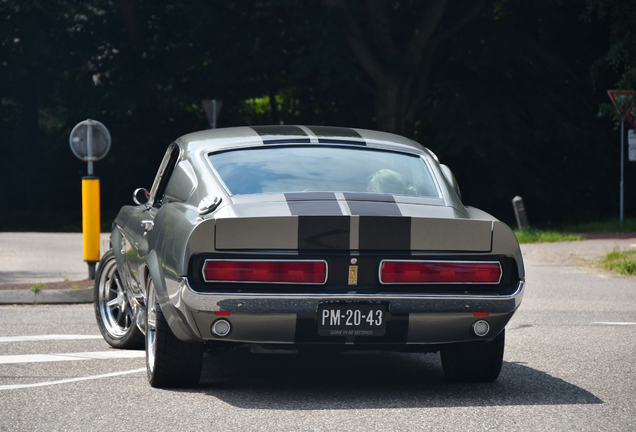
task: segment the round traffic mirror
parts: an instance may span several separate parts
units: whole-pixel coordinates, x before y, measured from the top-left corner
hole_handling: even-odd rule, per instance
[[[69,140],[71,149],[75,155],[81,160],[90,162],[100,160],[106,156],[109,151],[111,143],[111,139],[109,131],[101,122],[88,119],[77,124],[73,129],[70,135]]]

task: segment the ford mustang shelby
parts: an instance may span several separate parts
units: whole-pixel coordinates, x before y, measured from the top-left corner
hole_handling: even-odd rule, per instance
[[[148,380],[155,387],[193,385],[199,381],[204,350],[219,352],[238,344],[252,344],[268,350],[390,350],[410,352],[440,352],[445,377],[458,381],[493,381],[500,373],[504,349],[504,328],[521,303],[524,285],[524,267],[517,239],[507,226],[483,211],[463,205],[454,175],[430,150],[404,137],[368,130],[315,126],[253,126],[202,131],[183,136],[169,146],[150,190],[137,189],[133,196],[136,206],[124,206],[114,221],[110,249],[99,263],[95,281],[95,309],[98,326],[106,341],[115,348],[145,347]]]

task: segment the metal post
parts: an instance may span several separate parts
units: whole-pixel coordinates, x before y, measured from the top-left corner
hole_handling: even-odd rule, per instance
[[[82,179],[83,191],[83,226],[84,248],[84,258],[88,265],[89,279],[94,279],[96,263],[99,259],[100,210],[99,183],[99,178],[94,178],[93,143],[93,121],[89,118],[87,121],[87,153],[88,177]]]
[[[92,138],[93,132],[93,125],[91,119],[87,119],[87,148],[88,170],[88,175],[90,176],[94,175],[93,158]]]
[[[96,264],[100,259],[100,229],[101,225],[100,214],[100,181],[98,177],[94,176],[87,176],[82,178],[82,223],[84,256],[84,260],[88,265],[89,279],[95,279],[95,268]]]
[[[217,103],[215,98],[213,101],[212,99],[212,104],[213,110],[212,108],[213,113],[212,114],[213,118],[212,123],[212,129],[216,129],[216,118],[217,114],[216,103]]]
[[[100,229],[101,225],[100,212],[100,189],[99,178],[94,175],[94,162],[103,158],[109,152],[111,141],[110,134],[105,126],[99,122],[90,118],[77,124],[70,133],[69,142],[73,153],[81,160],[87,162],[88,168],[88,176],[82,178],[82,226],[84,246],[84,260],[88,265],[89,278],[94,279],[96,265],[100,260]]]
[[[621,123],[621,168],[620,191],[620,222],[623,226],[624,216],[624,121],[622,118]]]
[[[520,196],[515,196],[512,201],[513,207],[517,221],[518,227],[520,231],[529,226],[529,224],[523,200]]]

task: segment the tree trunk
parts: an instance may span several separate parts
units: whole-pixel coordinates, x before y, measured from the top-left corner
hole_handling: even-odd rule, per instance
[[[405,135],[406,107],[409,104],[412,93],[404,77],[396,76],[391,76],[377,86],[376,94],[375,109],[378,128],[381,130],[402,135]]]
[[[141,25],[138,16],[138,10],[139,0],[119,0],[119,5],[122,12],[123,19],[126,32],[128,35],[129,39],[134,46],[139,49],[145,49],[145,39],[144,41]]]
[[[424,99],[427,88],[432,55],[434,47],[425,53],[425,57],[419,68],[407,74],[387,74],[387,78],[376,83],[376,104],[375,108],[377,124],[379,129],[385,131],[413,138],[415,124],[421,112]]]
[[[410,137],[414,136],[414,126],[422,109],[422,104],[427,89],[433,54],[441,42],[449,39],[478,15],[485,0],[467,0],[464,16],[456,16],[446,10],[447,0],[429,0],[423,9],[413,8],[414,13],[418,13],[419,22],[412,30],[410,38],[401,47],[395,44],[392,27],[403,26],[402,22],[395,21],[391,24],[390,7],[386,0],[365,0],[366,19],[357,16],[346,0],[322,0],[325,6],[342,10],[347,25],[347,41],[354,56],[360,65],[375,83],[376,89],[376,118],[378,129]],[[445,14],[451,17],[444,20]]]

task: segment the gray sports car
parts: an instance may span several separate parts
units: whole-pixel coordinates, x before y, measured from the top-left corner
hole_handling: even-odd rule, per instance
[[[506,225],[485,212],[462,204],[459,188],[451,171],[428,149],[404,137],[369,130],[316,126],[252,126],[202,131],[183,136],[169,146],[150,191],[138,188],[134,194],[135,206],[123,206],[113,224],[110,249],[99,263],[95,283],[95,313],[100,330],[108,344],[118,348],[145,347],[148,380],[153,387],[188,386],[199,382],[204,351],[219,353],[240,344],[267,350],[390,350],[408,352],[440,352],[445,377],[455,381],[493,381],[500,373],[504,349],[504,328],[522,301],[525,268],[516,238]]]

